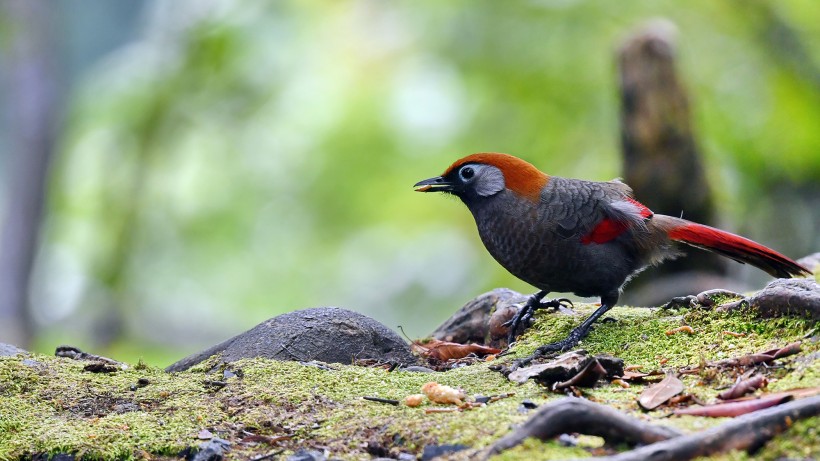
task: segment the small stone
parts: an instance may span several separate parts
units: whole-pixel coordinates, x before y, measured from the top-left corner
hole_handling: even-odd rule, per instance
[[[326,461],[327,457],[324,453],[314,450],[301,449],[286,458],[286,461]]]
[[[521,413],[526,413],[538,407],[538,405],[528,399],[524,399],[521,403],[518,408],[518,412]]]
[[[402,368],[398,371],[412,372],[431,373],[435,373],[435,371],[429,368],[421,366],[407,366],[409,367]]]

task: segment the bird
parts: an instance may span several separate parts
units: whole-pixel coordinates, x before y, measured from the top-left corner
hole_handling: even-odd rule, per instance
[[[749,239],[712,227],[671,216],[657,214],[635,199],[629,186],[617,179],[605,182],[550,176],[526,161],[509,154],[486,152],[468,155],[454,162],[441,175],[417,182],[413,188],[419,192],[443,192],[458,197],[473,215],[481,241],[496,261],[514,276],[538,289],[510,322],[509,344],[513,343],[519,326],[539,308],[572,305],[567,298],[544,300],[550,292],[573,293],[582,297],[600,297],[600,306],[564,339],[538,347],[531,356],[518,363],[528,363],[534,358],[548,353],[565,351],[576,345],[588,334],[593,323],[616,305],[624,285],[643,269],[681,255],[680,243],[709,251],[758,268],[780,279],[811,274],[809,270],[786,256]]]

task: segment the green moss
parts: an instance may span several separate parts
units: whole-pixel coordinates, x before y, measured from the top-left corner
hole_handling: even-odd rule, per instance
[[[225,379],[226,385],[220,389],[204,382],[224,379],[217,357],[184,373],[168,374],[152,366],[135,367],[109,374],[83,372],[83,362],[33,355],[34,364],[21,358],[0,358],[0,461],[41,453],[75,453],[89,459],[127,459],[176,456],[181,450],[201,443],[197,436],[203,428],[232,442],[231,459],[243,459],[279,450],[285,455],[300,448],[328,449],[334,458],[369,459],[372,453],[419,453],[426,444],[461,443],[472,448],[451,457],[464,460],[530,417],[518,409],[523,398],[541,404],[560,397],[530,382],[520,386],[511,383],[482,363],[436,374],[399,372],[333,364],[326,368],[258,359],[242,361],[226,366],[240,375]],[[581,346],[593,353],[610,353],[647,370],[676,368],[778,347],[799,339],[814,327],[810,321],[798,319],[755,320],[749,312],[725,314],[704,310],[668,311],[618,307],[611,311],[614,323],[600,323]],[[465,390],[470,395],[516,394],[470,411],[426,414],[425,409],[388,405],[362,400],[363,395],[400,400],[431,380]],[[820,345],[805,340],[802,354],[777,361],[779,366],[768,371],[771,391],[820,385],[820,367],[811,354],[817,353]],[[798,423],[754,456],[772,459],[782,456],[805,457],[820,456],[816,419]],[[511,357],[524,356],[540,344],[560,339],[595,307],[580,305],[578,317],[541,313],[535,327],[522,338]],[[497,459],[551,459],[588,456],[601,443],[586,437],[579,447],[563,447],[556,442],[531,440],[501,455]],[[599,388],[582,390],[588,398],[637,415],[641,414],[635,399],[646,386],[634,384],[628,389],[604,383]],[[708,382],[707,376],[689,375],[682,378],[688,392],[707,402],[714,400],[718,387],[729,384],[734,377],[724,372]],[[691,432],[719,424],[721,420],[684,417],[657,421]],[[250,434],[292,437],[269,445],[258,441],[241,443]],[[693,327],[695,335],[664,333],[683,324]],[[753,459],[744,454],[732,453],[717,459]],[[142,377],[151,383],[144,387],[132,387]],[[747,334],[742,337],[724,335],[723,330]],[[663,411],[646,414],[654,419],[663,416]]]

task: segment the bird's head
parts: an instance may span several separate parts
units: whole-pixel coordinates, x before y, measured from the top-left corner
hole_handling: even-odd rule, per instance
[[[493,197],[505,189],[513,192],[524,198],[537,202],[543,189],[550,177],[529,163],[511,155],[499,153],[477,153],[457,160],[439,176],[421,181],[413,185],[417,192],[444,192],[459,196],[468,206]]]

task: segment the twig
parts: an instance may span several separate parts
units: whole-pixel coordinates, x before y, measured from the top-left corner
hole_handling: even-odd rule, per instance
[[[686,460],[734,450],[755,451],[776,435],[784,431],[798,420],[820,415],[820,395],[790,402],[735,418],[722,425],[690,435],[681,435],[671,428],[649,424],[605,406],[580,399],[567,398],[545,406],[519,428],[493,444],[485,454],[485,459],[520,444],[526,437],[536,437],[543,440],[565,433],[577,432],[603,437],[608,444],[625,442],[631,445],[646,444],[642,447],[610,457],[589,458],[598,461],[635,461],[642,460],[663,461]]]
[[[388,404],[396,406],[398,406],[400,402],[397,400],[380,398],[378,397],[363,396],[363,399],[376,402]]]
[[[652,443],[678,436],[679,432],[670,428],[652,425],[603,405],[594,403],[584,399],[572,398],[564,398],[543,407],[521,426],[492,445],[487,454],[487,458],[519,444],[529,437],[536,437],[543,440],[558,436],[563,433],[579,432],[602,437],[610,444],[625,443],[631,445]]]
[[[69,358],[74,360],[91,361],[103,363],[123,368],[128,366],[122,362],[109,358],[85,352],[76,347],[65,345],[61,345],[56,348],[55,355],[57,357]]]
[[[283,450],[285,449],[280,449],[267,454],[260,455],[253,458],[252,457],[250,461],[260,461],[271,458],[280,454],[285,451]]]
[[[693,434],[677,437],[613,456],[607,457],[589,458],[598,461],[633,461],[644,460],[661,461],[686,460],[734,450],[744,450],[754,452],[775,436],[789,428],[794,422],[820,414],[820,395],[783,404],[772,408],[759,411],[735,418],[725,424]]]

